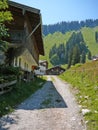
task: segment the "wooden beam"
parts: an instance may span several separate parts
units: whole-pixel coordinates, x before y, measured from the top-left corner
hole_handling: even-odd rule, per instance
[[[33,34],[36,30],[41,24],[41,21],[32,31],[26,39],[27,39],[33,35]]]

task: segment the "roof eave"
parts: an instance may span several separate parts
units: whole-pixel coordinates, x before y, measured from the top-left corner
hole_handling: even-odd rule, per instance
[[[40,10],[35,8],[24,5],[16,2],[10,1],[8,1],[9,5],[22,9],[22,10],[26,10],[37,14],[40,14]]]

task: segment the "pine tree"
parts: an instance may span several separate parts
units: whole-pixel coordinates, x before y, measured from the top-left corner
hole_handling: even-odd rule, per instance
[[[56,44],[54,44],[54,45],[51,49],[49,54],[49,58],[50,60],[52,56],[56,53],[57,49]]]
[[[62,65],[64,63],[65,53],[65,47],[63,43],[62,44],[61,43],[57,49],[57,54],[59,58],[59,61]]]
[[[90,49],[88,52],[88,59],[91,60],[92,56]]]
[[[95,32],[95,39],[98,44],[98,32]]]
[[[71,65],[75,65],[75,64],[80,62],[80,51],[78,45],[75,45],[73,49],[72,56],[72,58]]]
[[[69,69],[71,65],[73,52],[70,50],[70,52],[68,54],[68,67]]]
[[[80,63],[85,63],[86,59],[86,55],[84,51],[83,51],[80,57]]]
[[[59,65],[60,61],[59,63],[59,58],[57,54],[55,54],[51,57],[50,62],[54,65]]]

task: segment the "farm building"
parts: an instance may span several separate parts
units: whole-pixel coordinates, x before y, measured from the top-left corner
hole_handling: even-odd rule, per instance
[[[9,33],[10,35],[6,40],[10,43],[9,48],[7,53],[8,57],[7,62],[8,65],[19,66],[23,71],[27,73],[31,73],[32,71],[32,66],[38,66],[39,60],[39,55],[44,55],[44,49],[42,35],[42,21],[41,17],[40,10],[17,3],[16,2],[8,1],[9,8],[7,9],[12,12],[13,19],[10,23],[6,23],[7,28],[9,28]]]
[[[65,72],[65,69],[60,66],[56,65],[58,66],[55,66],[46,70],[46,74],[49,75],[59,75],[64,72]]]

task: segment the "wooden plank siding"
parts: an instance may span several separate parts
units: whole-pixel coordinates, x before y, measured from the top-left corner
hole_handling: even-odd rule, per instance
[[[34,33],[32,36],[27,39],[26,40],[26,46],[32,54],[38,64],[39,57],[39,53],[38,48],[36,42],[36,38],[35,40]],[[33,30],[28,16],[26,12],[25,17],[25,25],[26,35],[26,39],[32,31]],[[29,45],[28,43],[29,41]],[[32,45],[32,43],[33,43],[33,44]]]

